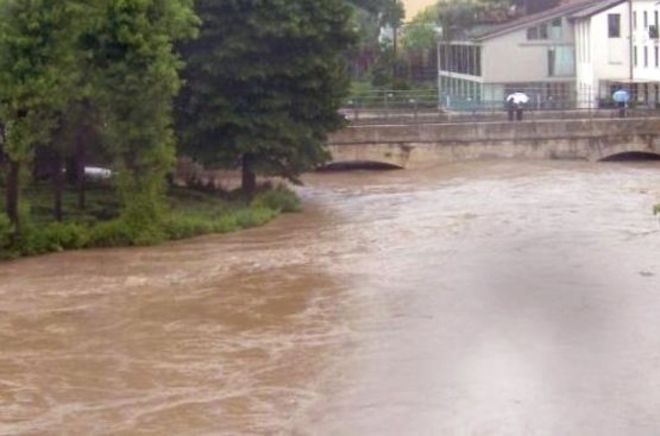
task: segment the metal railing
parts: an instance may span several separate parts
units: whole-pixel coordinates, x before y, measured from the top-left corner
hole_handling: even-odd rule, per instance
[[[468,123],[494,121],[506,121],[510,118],[505,102],[477,102],[469,106],[464,105],[459,108],[438,108],[437,99],[434,106],[428,97],[423,103],[407,94],[400,93],[387,98],[387,102],[379,105],[375,98],[368,101],[353,99],[340,111],[352,125],[434,123]],[[631,107],[621,108],[615,106],[603,107],[596,107],[593,101],[585,101],[566,100],[547,102],[541,105],[523,104],[522,113],[523,120],[582,119],[608,119],[626,117],[660,117],[660,108],[655,105],[645,105],[637,103]]]

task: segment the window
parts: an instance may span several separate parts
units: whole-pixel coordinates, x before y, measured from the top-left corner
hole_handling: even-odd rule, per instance
[[[656,68],[660,66],[659,61],[659,50],[657,46],[655,46],[654,49],[654,54],[655,66]]]
[[[643,14],[644,28],[648,28],[649,24],[648,23],[648,12],[646,11],[644,11]]]
[[[557,40],[561,40],[562,38],[562,20],[563,19],[559,18],[552,21],[549,32],[550,32],[550,39]]]
[[[556,54],[554,48],[552,48],[548,50],[548,76],[551,77],[555,76],[555,66]]]
[[[535,40],[539,39],[538,36],[538,29],[537,27],[527,28],[527,39],[530,40]]]
[[[648,67],[648,48],[646,45],[644,48],[644,67]]]
[[[633,12],[633,29],[636,30],[637,30],[637,11]]]
[[[569,76],[575,74],[575,52],[573,47],[567,46],[558,46],[549,48],[547,53],[548,65],[548,76],[552,77],[559,76]]]
[[[619,38],[621,34],[621,22],[620,18],[621,18],[620,14],[608,14],[608,34],[609,38]]]
[[[527,40],[535,40],[562,39],[562,23],[561,19],[555,19],[555,20],[532,27],[527,29]]]
[[[638,64],[638,53],[637,46],[634,46],[633,51],[633,63],[636,68]]]
[[[658,11],[655,11],[654,14],[654,23],[656,30],[659,28],[659,22]]]
[[[441,71],[451,72],[476,76],[481,76],[481,47],[467,44],[442,44],[439,49],[440,65]]]

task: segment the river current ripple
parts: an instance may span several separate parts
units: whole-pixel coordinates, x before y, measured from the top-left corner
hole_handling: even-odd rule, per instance
[[[230,235],[206,237],[150,248],[71,252],[0,264],[0,434],[108,434],[485,435],[586,435],[657,434],[660,430],[660,224],[651,207],[660,200],[660,168],[657,164],[493,161],[463,163],[422,171],[332,173],[309,175],[300,191],[306,205],[305,213],[287,216],[262,228]]]

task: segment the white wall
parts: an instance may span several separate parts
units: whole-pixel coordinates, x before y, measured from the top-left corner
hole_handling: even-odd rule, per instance
[[[484,81],[494,83],[500,82],[504,83],[527,82],[547,82],[572,80],[575,75],[549,77],[548,72],[548,50],[552,47],[570,47],[574,46],[573,25],[563,18],[562,23],[562,38],[557,40],[527,40],[527,28],[483,41],[482,56],[482,68]]]
[[[576,84],[580,100],[595,102],[601,91],[600,87],[602,81],[627,81],[630,76],[630,42],[629,38],[630,30],[630,19],[628,3],[624,3],[585,19],[577,20],[575,24],[577,65]],[[619,14],[621,22],[619,38],[610,38],[608,14]]]
[[[637,26],[633,26],[632,37],[633,53],[631,51],[629,3],[624,3],[583,20],[576,21],[576,27],[577,91],[584,90],[582,95],[586,97],[590,89],[592,93],[591,98],[595,101],[602,91],[601,84],[606,81],[615,82],[656,82],[648,88],[649,100],[655,100],[655,85],[660,83],[660,66],[655,65],[655,48],[658,47],[660,57],[660,48],[658,40],[649,38],[648,27],[644,26],[644,11],[647,11],[648,25],[655,24],[655,10],[660,14],[660,6],[656,4],[658,0],[633,0],[633,10],[636,14]],[[608,14],[621,14],[621,38],[608,38]],[[635,66],[633,59],[634,47],[637,47],[637,63]],[[643,98],[643,88],[640,87],[638,97]],[[645,63],[644,47],[647,51],[648,62]],[[631,62],[633,67],[631,76]]]
[[[601,79],[618,79],[622,80],[629,77],[630,71],[630,45],[628,37],[630,31],[628,5],[624,3],[613,8],[595,15],[592,17],[590,25],[590,44],[592,49],[594,70],[596,78]],[[621,34],[619,38],[608,38],[608,14],[620,14],[621,18]]]
[[[638,61],[637,65],[634,69],[634,78],[638,80],[660,81],[660,67],[655,66],[654,48],[658,46],[658,40],[649,38],[648,27],[644,27],[644,12],[646,12],[648,17],[648,25],[654,25],[654,11],[660,12],[660,6],[656,6],[657,0],[635,0],[633,4],[633,11],[637,11],[637,27],[633,34],[633,44],[637,46],[638,54]],[[648,54],[648,65],[646,66],[644,62],[644,48],[646,47]]]

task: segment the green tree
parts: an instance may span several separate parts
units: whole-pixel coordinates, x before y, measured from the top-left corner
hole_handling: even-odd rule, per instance
[[[194,36],[198,21],[192,6],[192,0],[100,0],[101,9],[96,23],[84,37],[85,47],[89,54],[93,72],[94,95],[100,114],[105,147],[114,160],[113,168],[118,173],[117,186],[123,206],[123,215],[139,228],[148,229],[160,220],[163,203],[165,176],[173,166],[175,154],[172,112],[172,102],[180,87],[179,71],[184,65],[174,49],[175,42]]]
[[[35,150],[39,145],[49,144],[57,127],[57,114],[65,108],[72,94],[72,85],[76,80],[74,39],[76,34],[75,29],[85,8],[79,2],[66,0],[2,0],[0,4],[0,117],[3,121],[4,153],[9,167],[6,190],[5,210],[17,234],[21,229],[19,215],[21,170],[32,161]]]
[[[405,30],[402,37],[402,46],[405,52],[418,52],[434,48],[436,40],[436,28],[439,16],[438,4],[427,7],[420,12],[405,26]]]
[[[506,19],[508,11],[513,1],[509,0],[440,0],[437,5],[439,17],[440,26],[442,30],[442,39],[446,41],[450,41],[455,39],[472,26],[480,22],[496,22]]]
[[[187,86],[180,100],[178,122],[184,146],[181,152],[205,163],[230,167],[240,164],[243,176],[242,189],[249,194],[254,191],[257,173],[283,176],[295,181],[301,172],[325,161],[328,157],[323,145],[328,132],[341,126],[343,121],[337,110],[348,91],[348,84],[344,54],[354,39],[350,17],[351,12],[344,0],[264,0],[257,2],[246,0],[198,0],[197,10],[203,22],[200,38],[182,47],[188,66],[185,72]]]

